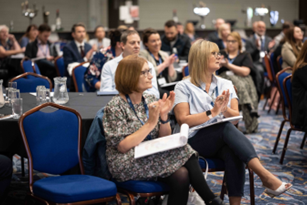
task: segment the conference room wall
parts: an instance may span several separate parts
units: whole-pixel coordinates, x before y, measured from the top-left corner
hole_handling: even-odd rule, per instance
[[[279,18],[291,21],[298,19],[299,13],[299,0],[230,0],[206,0],[205,2],[207,7],[209,7],[211,11],[205,19],[205,23],[208,29],[213,27],[212,20],[217,18],[232,19],[236,19],[237,21],[236,26],[241,28],[245,27],[246,15],[240,12],[248,7],[260,7],[263,3],[266,7],[270,6],[272,10],[276,10],[279,11]],[[194,14],[193,11],[194,5],[198,5],[199,0],[139,0],[140,14],[139,29],[144,29],[149,26],[156,29],[162,29],[165,22],[173,17],[173,9],[177,9],[177,15],[180,22],[184,23],[188,20],[200,20],[200,17]],[[268,27],[270,24],[268,14],[264,19]],[[255,21],[260,20],[260,16],[254,16],[252,20]],[[281,27],[280,20],[276,26],[277,27]]]
[[[28,0],[29,2],[30,8],[33,8],[33,4],[36,4],[36,8],[39,10],[37,15],[32,22],[37,25],[40,25],[43,21],[42,6],[45,6],[45,11],[50,11],[49,20],[49,25],[55,24],[56,14],[56,10],[60,8],[60,16],[62,24],[64,31],[70,31],[73,24],[78,22],[82,22],[86,24],[88,30],[94,30],[95,25],[100,25],[107,26],[107,18],[108,14],[107,7],[107,0]],[[23,16],[21,12],[21,3],[26,1],[24,0],[0,0],[0,25],[5,23],[8,27],[12,20],[14,24],[14,31],[25,31],[29,23],[29,19]]]

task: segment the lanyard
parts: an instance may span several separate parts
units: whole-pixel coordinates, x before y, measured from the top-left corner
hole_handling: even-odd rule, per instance
[[[125,95],[125,96],[130,107],[131,107],[135,114],[138,119],[141,123],[143,125],[145,124],[138,116],[133,105],[129,96],[130,95]],[[146,102],[144,97],[142,95],[142,101],[144,105],[145,111],[147,116],[147,120],[149,117],[149,110]],[[151,140],[152,139],[150,133],[146,138],[149,140]]]
[[[37,45],[39,46],[39,48],[42,52],[45,58],[46,56],[47,58],[48,48],[47,43],[46,46],[46,53],[44,52],[41,46],[41,44]]]
[[[159,58],[159,64],[157,64],[158,67],[161,63],[162,65],[162,60],[160,56],[158,54]],[[156,61],[156,60],[153,54],[151,53],[149,54],[152,56],[155,61]],[[159,76],[163,73],[162,72],[158,74],[160,75]]]
[[[233,64],[233,62],[236,58],[237,56],[232,59],[229,58],[229,54],[228,56],[228,62],[231,64]],[[239,51],[238,54],[239,56]]]
[[[212,101],[216,101],[215,100],[218,96],[218,88],[216,85],[215,91],[214,89],[211,96],[210,96],[212,100],[210,104],[212,105],[213,108],[214,106],[214,102]],[[208,91],[202,89],[200,86],[199,88],[209,95],[210,94],[206,92]],[[214,91],[216,95],[216,98],[214,98]]]

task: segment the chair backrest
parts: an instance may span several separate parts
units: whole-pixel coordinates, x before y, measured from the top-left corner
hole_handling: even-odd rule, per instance
[[[264,61],[266,70],[268,75],[268,79],[269,79],[271,83],[274,83],[274,78],[272,74],[272,71],[270,62],[268,54],[267,53],[264,57]]]
[[[52,83],[49,78],[34,73],[26,72],[28,73],[24,73],[11,79],[10,82],[17,82],[17,89],[19,89],[21,93],[30,92],[36,92],[36,87],[41,85],[44,86],[52,91]]]
[[[19,126],[29,161],[28,160],[29,170],[29,182],[31,186],[33,182],[33,169],[42,172],[59,175],[74,167],[79,163],[82,175],[84,172],[80,153],[81,131],[81,117],[79,113],[73,109],[52,103],[45,103],[28,111],[21,116],[19,122]],[[46,110],[47,107],[53,111]],[[42,109],[44,109],[45,113]]]
[[[291,67],[289,67],[282,70],[276,74],[277,87],[279,91],[282,101],[282,107],[284,119],[288,120],[288,118],[286,114],[286,108],[288,108],[288,102],[286,98],[285,91],[283,85],[283,80],[288,76],[292,74],[288,72],[285,71],[291,70]]]
[[[279,70],[283,70],[282,69],[283,60],[281,56],[278,56],[276,60],[277,60],[277,65],[279,66]]]
[[[182,72],[183,77],[189,76],[189,69],[188,65],[187,65],[183,67]]]
[[[84,73],[86,72],[87,68],[82,65],[88,62],[84,62],[82,63],[81,63],[74,68],[73,67],[72,74],[72,75],[76,92],[83,92]]]
[[[283,87],[285,94],[286,99],[287,101],[289,113],[289,117],[290,123],[291,125],[291,118],[292,114],[291,116],[292,110],[292,84],[291,80],[292,74],[288,75],[285,79],[284,77],[283,83]]]
[[[274,69],[274,65],[273,61],[274,57],[274,52],[272,52],[269,58],[270,65],[271,71],[273,78],[273,79],[276,84],[276,74]]]
[[[64,60],[62,56],[58,56],[55,60],[54,62],[55,66],[55,67],[57,71],[58,76],[64,77],[65,73],[65,69]]]
[[[22,58],[21,65],[21,66],[24,72],[27,73],[25,72],[30,72],[38,74],[41,74],[39,69],[36,63],[32,62],[30,59],[24,58],[23,60]]]

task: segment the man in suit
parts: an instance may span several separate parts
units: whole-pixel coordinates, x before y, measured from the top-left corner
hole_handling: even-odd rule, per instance
[[[70,85],[70,87],[71,91],[75,91],[74,86],[71,78],[72,74],[72,69],[76,66],[73,63],[79,62],[80,63],[89,61],[93,53],[93,52],[97,50],[97,46],[93,44],[93,47],[87,43],[83,42],[86,36],[86,32],[85,25],[81,23],[78,23],[73,25],[72,30],[72,37],[75,39],[63,47],[63,54],[64,64],[66,68],[66,74],[65,74],[68,78],[68,85]]]
[[[216,31],[209,33],[206,39],[207,40],[213,42],[217,42],[219,39],[218,32],[219,28],[222,24],[226,24],[225,23],[224,19],[220,18],[216,19],[215,23],[215,27]]]
[[[35,58],[42,58],[41,60],[37,60],[36,63],[38,66],[40,70],[42,75],[46,76],[51,80],[53,81],[53,78],[57,76],[56,68],[55,67],[53,61],[58,54],[54,46],[48,40],[49,37],[51,33],[51,28],[46,24],[41,24],[38,29],[39,33],[35,41],[34,41],[30,43],[26,46],[25,56],[32,59]]]
[[[171,55],[172,54],[177,54],[177,55],[180,60],[184,60],[188,61],[188,56],[191,45],[191,44],[190,40],[188,36],[179,34],[178,32],[176,23],[172,20],[166,22],[164,28],[165,34],[161,38],[162,43],[161,50],[167,52]]]
[[[265,52],[269,52],[272,47],[273,49],[273,47],[275,43],[272,39],[272,38],[266,35],[265,36],[266,30],[266,26],[264,22],[262,21],[258,21],[255,25],[255,34],[250,37],[246,42],[246,52],[250,53],[254,63],[254,65],[257,69],[256,70],[258,73],[254,76],[258,76],[256,80],[258,94],[263,93],[264,87],[264,74],[265,70],[266,70],[264,66],[263,59],[265,55]]]

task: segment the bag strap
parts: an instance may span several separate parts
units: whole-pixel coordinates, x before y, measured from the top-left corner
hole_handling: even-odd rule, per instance
[[[206,159],[204,157],[200,156],[198,157],[205,161],[206,165],[206,169],[204,178],[207,179],[208,171],[209,167],[208,169],[208,163]]]

